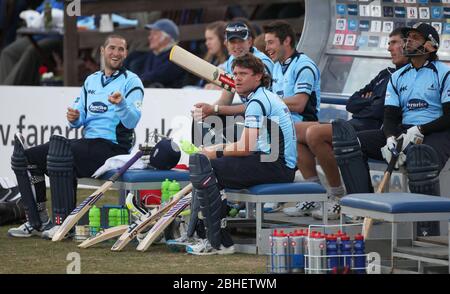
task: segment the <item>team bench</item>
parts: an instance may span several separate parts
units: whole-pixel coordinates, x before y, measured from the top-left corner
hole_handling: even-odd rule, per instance
[[[439,246],[424,242],[417,242],[415,236],[414,222],[423,221],[444,221],[449,222],[450,216],[450,199],[443,197],[432,196],[420,194],[406,193],[364,193],[360,194],[351,194],[342,198],[341,203],[341,213],[355,216],[368,217],[379,220],[383,220],[392,223],[391,238],[391,245],[392,271],[394,268],[394,262],[395,258],[403,258],[417,261],[418,265],[418,271],[423,272],[423,263],[429,263],[447,266],[450,274],[449,253],[448,238],[446,246]],[[397,246],[397,223],[410,223],[412,231],[412,239],[411,246]],[[446,232],[440,233],[450,239],[450,235]]]

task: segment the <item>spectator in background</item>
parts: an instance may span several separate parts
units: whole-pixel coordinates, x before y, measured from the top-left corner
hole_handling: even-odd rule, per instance
[[[219,66],[225,63],[228,58],[228,54],[227,49],[225,45],[225,31],[226,23],[223,21],[218,21],[208,24],[205,31],[205,44],[207,48],[207,52],[205,56],[204,55],[204,60],[214,65]],[[201,80],[198,85],[207,89],[220,89],[219,87],[205,81],[206,80]]]
[[[260,51],[266,55],[268,56],[268,51],[267,53],[266,49],[265,35],[261,34],[257,36],[254,41],[254,47],[255,47]]]
[[[3,49],[0,56],[0,85],[39,85],[40,83],[39,67],[43,64],[42,56],[26,36],[15,41]],[[54,52],[58,52],[62,56],[62,36],[49,36],[37,35],[33,37],[46,56],[47,60],[51,60]],[[51,0],[44,0],[36,9],[40,14],[43,11],[45,3],[49,1],[53,9],[63,9],[64,7],[63,1]]]
[[[150,52],[133,52],[127,59],[124,64],[126,68],[138,74],[142,81],[145,87],[164,88],[181,88],[183,84],[183,80],[185,75],[185,71],[169,60],[169,56],[171,48],[179,41],[179,30],[176,24],[170,19],[163,18],[152,24],[147,25],[144,27],[150,30],[148,38]]]

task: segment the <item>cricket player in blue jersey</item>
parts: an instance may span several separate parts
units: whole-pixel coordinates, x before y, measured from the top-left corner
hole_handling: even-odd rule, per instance
[[[266,72],[271,76],[273,69],[273,63],[270,58],[253,46],[254,37],[251,30],[248,25],[241,21],[229,23],[225,30],[225,34],[228,51],[230,55],[224,66],[227,73],[232,74],[232,70],[231,66],[234,59],[247,53],[251,53],[262,61]],[[245,113],[245,101],[241,100],[244,104],[235,105],[231,105],[233,101],[234,95],[230,91],[223,90],[219,100],[213,105],[205,103],[198,103],[194,105],[193,114],[194,120],[198,121],[211,115],[232,116]]]
[[[290,111],[295,125],[297,136],[297,145],[298,159],[302,154],[301,143],[305,142],[305,135],[300,123],[305,122],[317,122],[320,105],[320,72],[314,61],[309,58],[306,54],[298,52],[295,47],[296,42],[296,38],[294,30],[287,22],[281,21],[276,21],[264,26],[266,49],[267,52],[274,63],[274,67],[272,77],[272,91],[282,97]],[[281,208],[279,204],[275,203],[266,203],[264,207],[266,212],[278,211]]]
[[[248,52],[245,56],[238,57],[233,61],[232,66],[236,84],[236,90],[242,100],[246,102],[244,129],[239,140],[235,143],[221,144],[201,148],[201,152],[190,156],[190,177],[193,187],[193,202],[198,201],[206,228],[207,238],[198,243],[185,247],[188,253],[197,255],[230,254],[234,252],[233,242],[225,227],[226,223],[226,198],[220,191],[225,188],[244,189],[259,184],[292,182],[295,174],[296,160],[296,140],[294,127],[289,110],[281,98],[267,89],[270,79],[265,72],[263,62]],[[192,217],[189,226],[194,222],[199,222]],[[192,215],[198,215],[194,207]]]
[[[77,178],[90,177],[108,158],[121,154],[128,154],[132,146],[134,129],[140,120],[144,93],[142,83],[138,76],[122,67],[123,62],[127,55],[127,43],[124,37],[116,35],[109,35],[101,48],[101,53],[105,66],[104,70],[93,73],[85,80],[79,97],[75,98],[72,106],[68,108],[66,116],[70,126],[74,128],[83,127],[84,138],[69,140],[59,135],[52,135],[48,143],[27,149],[20,135],[16,135],[14,150],[11,162],[14,170],[27,214],[27,222],[17,228],[13,228],[8,231],[9,235],[15,237],[29,237],[35,235],[51,239],[67,215],[75,208],[76,200]],[[44,174],[49,175],[52,200],[53,221],[49,218],[46,208],[46,191]]]
[[[403,55],[410,57],[410,63],[401,68],[392,75],[387,87],[385,102],[384,122],[382,130],[364,131],[356,133],[359,142],[351,142],[343,134],[347,133],[348,128],[344,123],[338,122],[333,125],[333,136],[337,145],[342,146],[342,142],[347,142],[351,145],[360,145],[363,156],[356,150],[348,147],[349,155],[341,149],[340,153],[346,158],[346,164],[339,160],[335,147],[335,153],[348,193],[363,193],[373,191],[367,164],[367,157],[389,162],[392,157],[392,152],[397,148],[397,144],[401,144],[401,152],[397,162],[397,166],[405,164],[409,181],[409,188],[412,193],[421,193],[431,195],[440,195],[439,173],[446,163],[450,155],[450,68],[442,62],[438,61],[439,35],[432,25],[424,23],[418,23],[409,31]],[[434,235],[439,233],[438,226],[427,223],[418,223],[418,235]],[[358,175],[358,182],[352,179],[351,174]]]

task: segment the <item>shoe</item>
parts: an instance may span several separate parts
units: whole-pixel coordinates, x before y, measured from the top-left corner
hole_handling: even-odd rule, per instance
[[[202,240],[202,239],[194,237],[187,237],[187,234],[184,234],[180,237],[175,239],[169,240],[167,240],[166,244],[170,246],[171,245],[183,245],[185,246],[192,245],[196,244]]]
[[[344,222],[346,224],[362,224],[364,221],[364,217],[348,215],[344,215],[343,223]],[[373,223],[374,225],[375,223],[375,219]]]
[[[52,226],[50,219],[46,222],[46,223],[42,224],[40,229],[38,230],[32,227],[29,222],[26,222],[20,226],[16,228],[12,228],[8,230],[8,235],[12,237],[23,238],[27,238],[33,236],[37,236],[41,237],[44,231]]]
[[[195,237],[189,237],[188,238],[186,234],[183,234],[182,236],[176,239],[167,240],[166,243],[170,250],[174,252],[183,252],[186,250],[186,246],[194,245],[203,240]]]
[[[301,216],[310,216],[313,212],[314,211],[320,208],[321,206],[319,203],[311,201],[309,202],[306,201],[302,202],[298,202],[295,207],[288,207],[283,209],[283,213],[287,215],[288,216],[296,217]]]
[[[58,231],[61,226],[59,225],[55,225],[57,226],[52,226],[45,229],[42,233],[42,238],[47,240],[51,240],[56,232]],[[65,234],[67,235],[63,238],[67,238],[68,236],[68,234]]]
[[[202,239],[199,243],[192,245],[190,245],[186,246],[186,252],[190,254],[197,255],[221,255],[234,254],[235,250],[234,245],[233,245],[229,247],[224,247],[222,244],[219,249],[217,249],[213,248],[207,239]]]
[[[328,204],[328,220],[336,220],[340,218],[340,215],[341,207],[339,203],[340,202],[333,200],[335,201],[329,201]],[[323,219],[322,209],[320,209],[313,212],[312,215],[314,219],[321,220]]]
[[[264,203],[263,209],[264,213],[273,213],[281,210],[282,208],[280,203]]]

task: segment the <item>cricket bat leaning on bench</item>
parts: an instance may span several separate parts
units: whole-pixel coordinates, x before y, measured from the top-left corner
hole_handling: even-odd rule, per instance
[[[192,184],[190,183],[177,193],[173,197],[171,201],[164,206],[154,209],[135,221],[129,226],[127,231],[125,231],[111,248],[112,251],[119,251],[123,249],[126,245],[140,233],[149,227],[154,221],[162,216],[166,213],[180,201],[184,197],[192,191]]]

